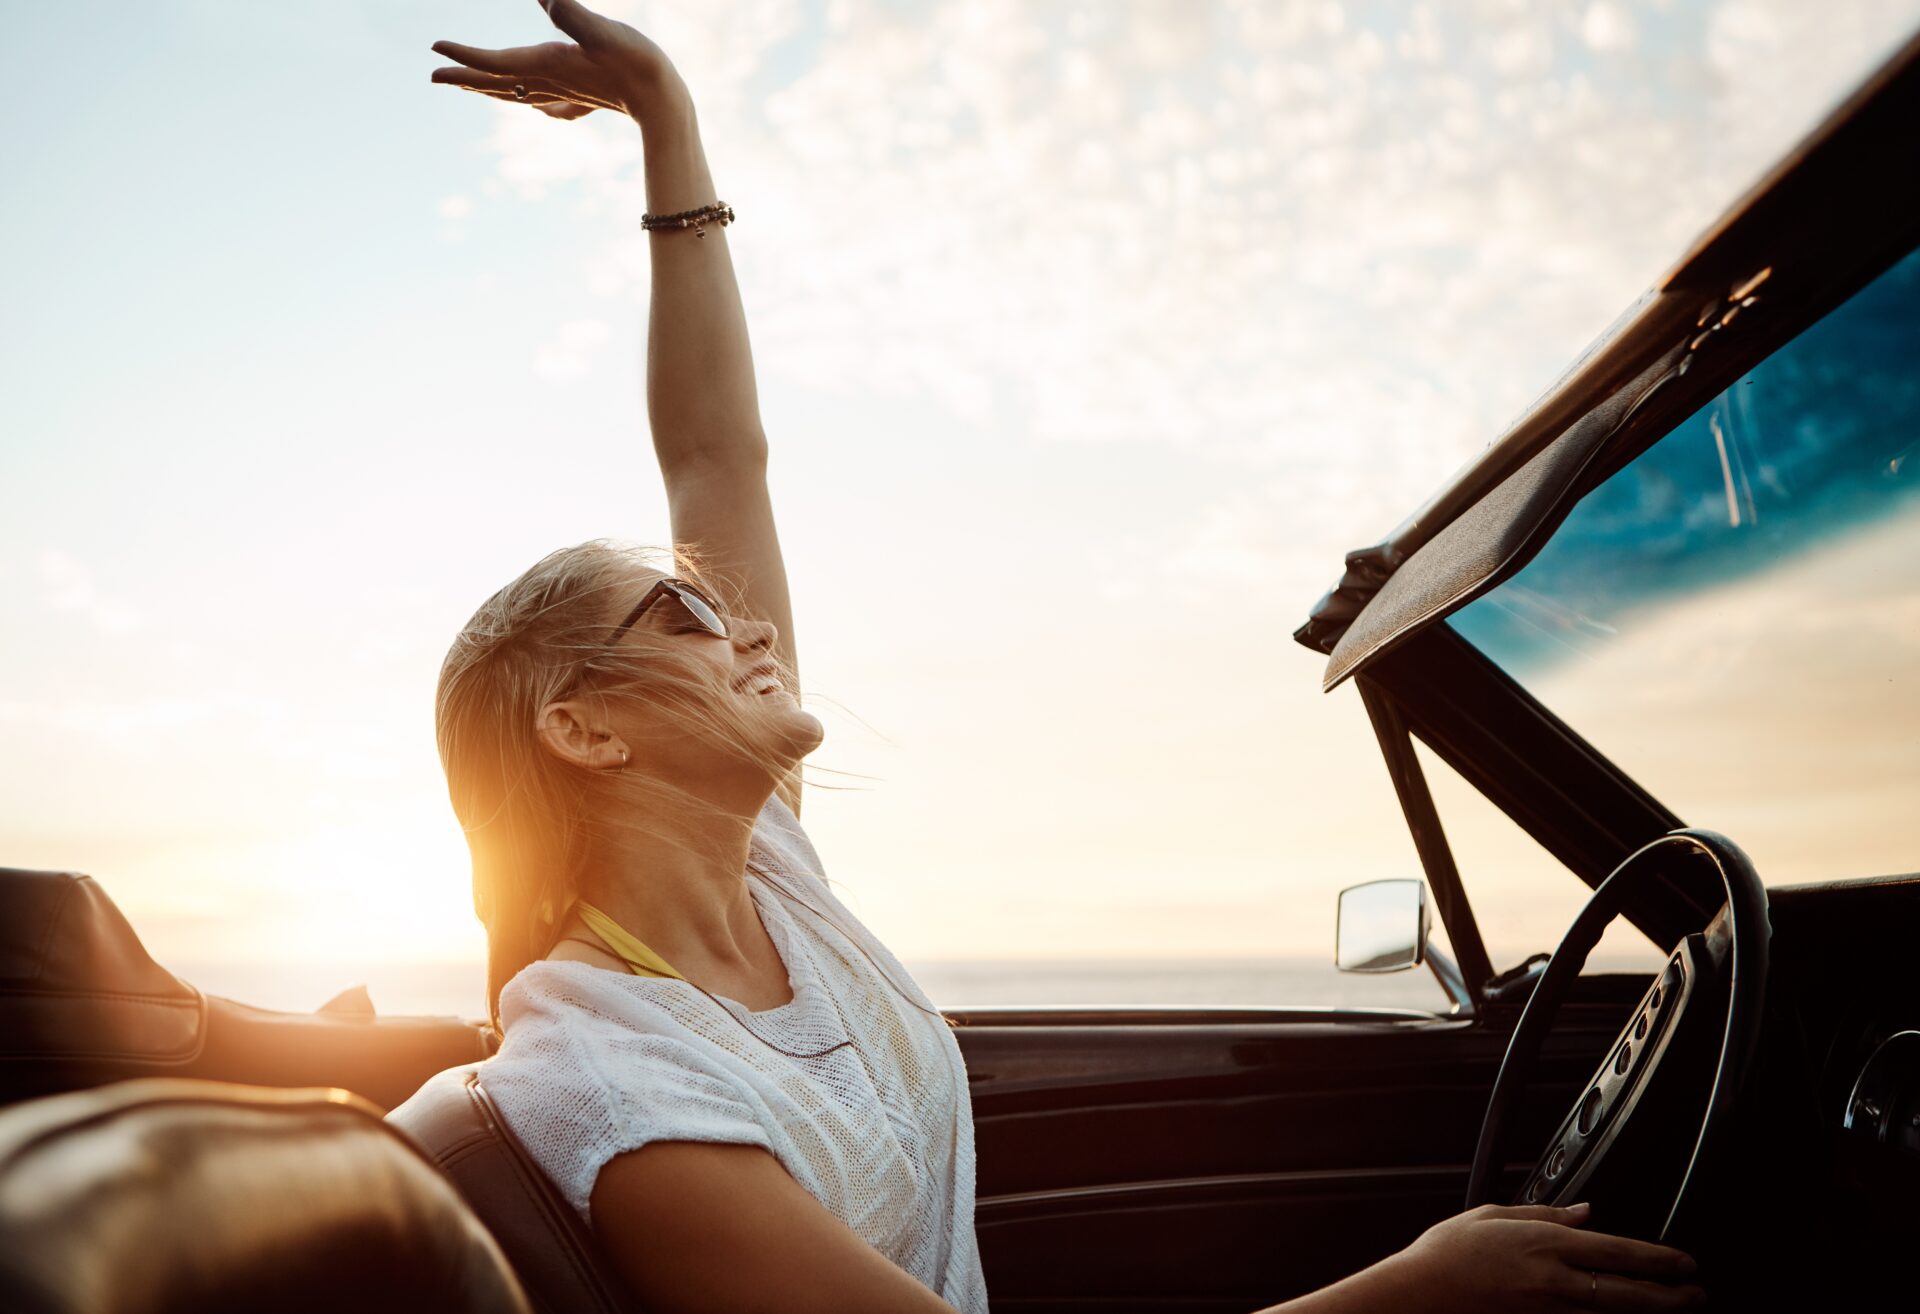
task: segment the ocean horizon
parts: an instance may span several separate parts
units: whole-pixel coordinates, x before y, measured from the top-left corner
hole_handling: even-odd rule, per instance
[[[1448,1002],[1427,968],[1382,975],[1342,974],[1325,958],[1277,957],[1200,959],[906,960],[905,967],[940,1008],[1019,1005],[1275,1006],[1448,1009]],[[478,1019],[486,1014],[484,966],[478,962],[352,964],[207,962],[171,969],[205,992],[264,1008],[295,1012],[313,1011],[342,991],[365,985],[380,1015],[449,1015]],[[1599,961],[1588,970],[1607,970],[1609,965]]]

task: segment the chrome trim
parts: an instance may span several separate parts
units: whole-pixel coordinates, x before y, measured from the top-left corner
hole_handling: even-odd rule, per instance
[[[1454,959],[1443,949],[1429,941],[1425,948],[1426,963],[1453,1005],[1449,1016],[1469,1018],[1475,1015],[1473,1000],[1463,973]]]
[[[1141,1026],[1243,1025],[1271,1022],[1277,1025],[1310,1024],[1444,1023],[1458,1020],[1455,1013],[1406,1008],[1255,1005],[1114,1005],[1005,1005],[947,1006],[940,1010],[954,1025],[967,1026],[973,1019],[985,1024],[1055,1026],[1123,1024]]]

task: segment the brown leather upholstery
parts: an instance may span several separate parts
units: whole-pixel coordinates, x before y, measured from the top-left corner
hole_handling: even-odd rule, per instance
[[[539,1314],[638,1314],[640,1307],[630,1299],[592,1234],[505,1125],[476,1078],[481,1064],[474,1063],[439,1073],[388,1117],[388,1122],[405,1130],[450,1179],[506,1252]]]
[[[85,875],[0,868],[0,1103],[133,1077],[167,1075],[267,1085],[343,1087],[386,1109],[406,1098],[433,1072],[491,1054],[495,1035],[486,1025],[450,1017],[374,1018],[370,1012],[283,1013],[204,994],[155,963],[124,916],[98,884]]]
[[[527,1302],[498,1247],[438,1172],[366,1102],[339,1090],[281,1090],[151,1078],[20,1103],[0,1113],[0,1308],[15,1314],[236,1314],[242,1311],[306,1314],[383,1311],[527,1314]]]

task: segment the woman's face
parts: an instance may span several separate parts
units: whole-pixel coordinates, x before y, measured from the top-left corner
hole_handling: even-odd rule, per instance
[[[736,749],[653,696],[643,684],[640,697],[609,699],[607,707],[609,726],[632,753],[628,769],[657,775],[680,787],[701,790],[703,782],[721,786],[751,777],[756,786],[764,782],[769,765],[776,767],[776,780],[821,742],[824,731],[818,719],[802,709],[772,653],[778,630],[771,623],[721,612],[728,634],[724,637],[711,633],[672,593],[661,591],[612,645],[657,670],[679,666],[676,678],[688,677],[686,686],[698,699],[723,699],[726,705],[711,709],[740,727],[758,760],[743,759]],[[663,576],[637,568],[630,586],[610,591],[607,620],[610,634],[646,596]]]

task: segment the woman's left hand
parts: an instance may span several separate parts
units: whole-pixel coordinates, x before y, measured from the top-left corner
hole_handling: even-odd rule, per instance
[[[435,69],[431,81],[472,90],[495,98],[527,104],[557,119],[575,119],[602,107],[640,118],[646,109],[668,97],[685,96],[685,85],[660,46],[631,26],[592,12],[577,0],[539,0],[553,24],[572,40],[498,50],[475,48],[448,41],[436,42],[431,49],[463,65]]]

